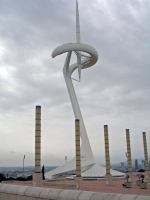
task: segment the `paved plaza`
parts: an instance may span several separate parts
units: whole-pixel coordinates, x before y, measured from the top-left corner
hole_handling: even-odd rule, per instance
[[[132,183],[132,188],[126,188],[122,187],[122,185],[125,181],[125,179],[114,179],[113,182],[114,183],[110,186],[106,186],[105,184],[105,180],[97,180],[99,181],[93,180],[94,181],[88,180],[84,180],[83,183],[83,190],[86,191],[90,191],[107,193],[126,194],[135,195],[139,195],[150,196],[150,180],[146,181],[148,182],[148,186],[147,189],[140,189],[140,187],[135,184],[137,183]],[[50,188],[64,189],[75,190],[75,181],[73,180],[59,179],[59,180],[52,181],[46,182],[45,181],[43,187]],[[32,186],[32,182],[9,182],[10,185],[11,184],[17,185],[21,185]],[[9,183],[8,182],[3,182],[4,183],[8,184]]]

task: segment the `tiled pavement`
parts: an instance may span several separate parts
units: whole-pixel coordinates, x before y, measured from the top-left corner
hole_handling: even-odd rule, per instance
[[[115,179],[114,181],[113,179],[113,184],[110,186],[106,186],[104,180],[94,181],[87,181],[89,180],[83,181],[83,190],[86,191],[90,191],[107,193],[111,193],[126,194],[137,195],[141,195],[150,196],[150,180],[146,182],[148,182],[148,188],[146,189],[140,189],[140,187],[136,185],[136,182],[132,183],[132,188],[126,188],[122,187],[122,185],[125,181],[125,179]],[[67,190],[69,185],[71,190],[71,186],[75,186],[75,181],[73,180],[67,180],[63,179],[65,180],[61,180],[46,182],[43,186],[43,187],[50,188],[57,188],[64,189],[65,187]],[[30,182],[13,182],[8,184],[21,185],[25,185],[32,186],[32,183]],[[7,182],[6,182],[7,184],[9,183]]]

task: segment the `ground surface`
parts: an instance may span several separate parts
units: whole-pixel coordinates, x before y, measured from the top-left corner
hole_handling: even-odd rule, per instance
[[[122,187],[122,185],[125,181],[125,179],[114,179],[111,186],[106,186],[105,184],[105,180],[91,181],[83,181],[83,190],[86,191],[91,191],[107,193],[113,193],[124,194],[139,195],[150,196],[150,180],[146,181],[147,183],[148,181],[148,185],[147,189],[140,189],[140,187],[136,185],[136,182],[132,183],[132,188],[126,188]],[[59,179],[55,181],[44,182],[44,183],[43,187],[50,188],[69,189],[74,190],[75,188],[75,181],[73,180]],[[25,185],[32,186],[32,182],[10,182],[9,183],[10,184],[19,185]],[[2,182],[7,184],[9,182],[4,182]]]

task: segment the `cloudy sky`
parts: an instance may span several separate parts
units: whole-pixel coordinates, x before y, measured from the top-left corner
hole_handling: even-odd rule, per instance
[[[75,0],[0,0],[0,166],[22,166],[23,155],[26,155],[25,162],[25,166],[34,165],[35,110],[36,105],[42,105],[42,164],[49,165],[60,165],[65,163],[65,156],[68,156],[68,161],[73,158],[75,153],[74,134],[74,116],[64,80],[62,71],[66,55],[62,55],[53,59],[51,56],[52,51],[59,45],[70,42],[75,42]],[[143,147],[142,132],[147,132],[147,144],[150,144],[150,63],[150,25],[149,20],[150,0],[79,0],[80,19],[81,31],[81,41],[96,48],[99,54],[99,61],[92,67],[82,71],[82,83],[74,82],[75,89],[77,94],[93,153],[97,164],[105,164],[104,147],[103,125],[107,124],[109,129],[110,151],[110,157],[111,163],[125,161],[126,143],[125,129],[130,129],[132,159],[144,157]],[[150,157],[150,145],[148,145],[148,152]],[[72,77],[76,78],[78,74],[74,73]]]

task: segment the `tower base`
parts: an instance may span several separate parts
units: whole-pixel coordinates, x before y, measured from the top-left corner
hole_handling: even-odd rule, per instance
[[[81,190],[83,190],[83,178],[81,177],[76,177],[75,179],[76,189]]]
[[[42,177],[42,173],[34,173],[33,176],[33,187],[42,187],[43,185]]]
[[[105,177],[105,184],[108,185],[112,185],[112,175],[110,174],[106,174]]]

